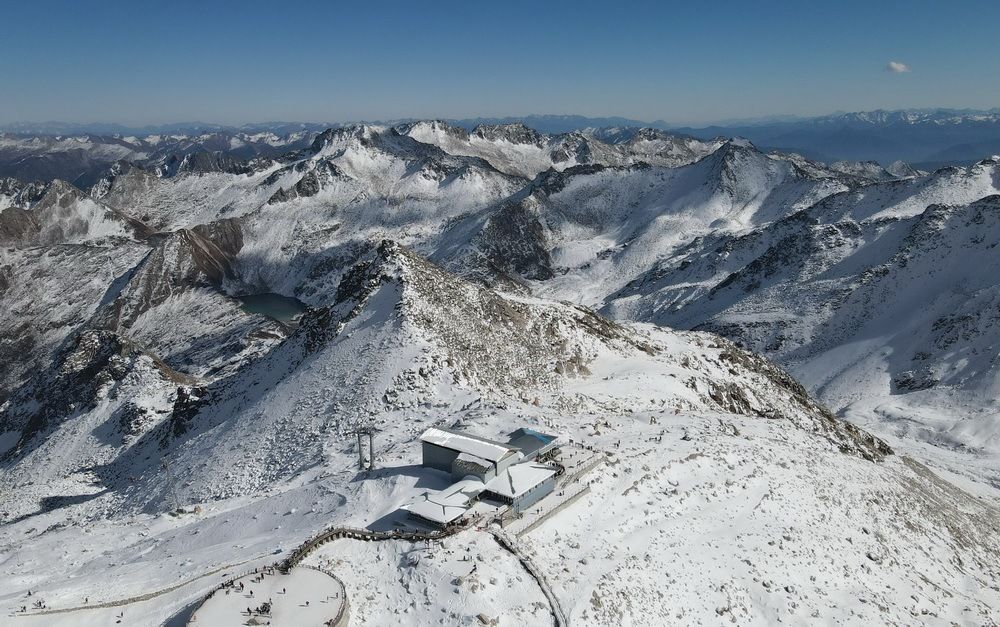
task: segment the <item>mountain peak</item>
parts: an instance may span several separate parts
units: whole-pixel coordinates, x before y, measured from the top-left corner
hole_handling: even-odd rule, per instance
[[[749,139],[742,137],[737,136],[730,139],[725,143],[732,147],[758,151],[756,147]]]
[[[450,124],[446,121],[436,119],[432,120],[425,120],[403,124],[396,127],[401,134],[414,136],[418,138],[422,135],[439,133],[460,140],[468,140],[469,136],[469,132],[464,128]]]
[[[505,141],[514,144],[528,144],[541,145],[542,137],[538,132],[522,123],[513,123],[509,124],[487,125],[479,125],[473,131],[471,135],[488,141]]]
[[[384,133],[392,135],[398,134],[394,128],[361,123],[344,126],[330,127],[315,137],[312,144],[312,151],[317,153],[331,145],[353,140],[364,142],[371,140]]]

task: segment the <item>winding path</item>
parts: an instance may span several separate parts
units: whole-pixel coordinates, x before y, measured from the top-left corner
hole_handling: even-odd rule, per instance
[[[525,569],[536,581],[549,602],[556,627],[568,627],[569,623],[568,617],[563,610],[560,603],[546,577],[533,561],[528,554],[521,550],[514,538],[497,528],[490,527],[486,530],[492,535],[499,545],[516,557]]]
[[[272,565],[286,575],[317,548],[329,542],[340,539],[349,539],[361,541],[376,541],[399,540],[414,542],[436,540],[451,536],[468,529],[480,520],[474,519],[463,524],[439,531],[374,531],[349,527],[336,527],[323,531],[300,544],[288,557]],[[569,625],[569,621],[550,585],[544,575],[527,554],[522,551],[511,536],[491,526],[486,529],[496,540],[500,546],[514,555],[537,583],[549,602],[556,627],[565,627]],[[145,601],[169,593],[213,574],[263,558],[262,556],[223,566],[168,587],[145,594],[118,600],[67,608],[44,610],[24,614],[20,616],[36,616],[124,606]],[[217,591],[224,587],[228,581],[214,587],[195,604],[195,612]],[[344,594],[344,609],[336,618],[333,624],[346,623],[347,598]],[[242,573],[232,581],[248,574]],[[332,573],[326,573],[338,580]]]
[[[471,527],[475,520],[467,524],[440,531],[423,532],[411,531],[376,531],[347,527],[335,527],[324,531],[302,543],[285,559],[273,565],[285,575],[298,565],[310,554],[324,544],[339,539],[351,539],[361,541],[376,541],[399,540],[414,542],[440,539],[454,535]],[[500,546],[514,555],[536,582],[549,602],[556,627],[565,627],[569,625],[568,618],[544,575],[527,554],[520,550],[515,540],[501,530],[489,526],[486,531],[492,535]],[[125,606],[149,600],[169,593],[219,572],[262,559],[263,556],[225,565],[165,588],[144,594],[117,600],[66,608],[44,610],[22,614],[19,616],[37,616]],[[343,606],[333,621],[334,625],[346,624],[348,601],[345,593]],[[200,607],[220,589],[224,587],[225,583],[214,587],[197,602],[196,607]],[[338,577],[324,570],[329,575],[342,584]],[[241,572],[233,581],[247,575]]]
[[[49,609],[19,614],[18,616],[36,616],[58,614],[89,610],[120,607],[142,602],[167,594],[194,582],[222,571],[236,567],[262,558],[262,556],[222,566],[215,569],[188,579],[168,587],[141,595],[116,600],[65,608]]]
[[[287,573],[315,550],[324,544],[339,539],[352,539],[362,541],[374,541],[401,540],[413,542],[439,539],[454,535],[471,527],[477,521],[473,520],[462,526],[452,527],[446,530],[429,532],[391,531],[374,531],[345,527],[336,527],[321,533],[300,545],[290,556],[275,566],[282,572]],[[569,621],[549,583],[542,572],[534,563],[529,556],[520,549],[515,540],[501,530],[491,526],[486,529],[496,540],[499,545],[516,557],[525,569],[537,583],[550,604],[551,612],[556,627],[568,627]]]

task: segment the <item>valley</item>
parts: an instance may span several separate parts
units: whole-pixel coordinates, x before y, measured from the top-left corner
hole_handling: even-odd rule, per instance
[[[156,164],[124,152],[84,183],[6,179],[0,186],[0,558],[4,573],[0,608],[16,625],[105,625],[123,611],[131,624],[180,625],[213,587],[256,568],[270,566],[325,529],[395,526],[399,508],[443,478],[419,466],[418,435],[434,426],[494,439],[522,426],[558,435],[562,445],[607,455],[587,476],[588,492],[516,537],[573,624],[737,623],[997,624],[1000,610],[1000,426],[996,412],[1000,228],[1000,160],[926,172],[900,165],[827,164],[792,153],[764,151],[742,137],[701,140],[648,128],[543,133],[521,124],[483,124],[470,129],[430,120],[330,128],[291,139],[243,138],[271,146],[239,157],[177,148]],[[534,579],[491,538],[487,518],[429,549],[410,542],[334,542],[316,549],[303,564],[329,570],[340,581],[358,624],[550,624],[555,613]],[[358,469],[357,430],[373,430],[372,471]],[[40,599],[56,613],[19,609]],[[157,591],[155,598],[97,608]]]

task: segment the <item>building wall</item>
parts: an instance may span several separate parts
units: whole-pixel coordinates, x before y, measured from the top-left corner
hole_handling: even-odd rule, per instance
[[[480,496],[480,500],[492,500],[500,503],[511,504],[512,500],[504,496],[499,494],[492,491],[486,491],[482,492]]]
[[[437,521],[432,520],[419,515],[412,512],[408,512],[408,517],[411,519],[431,528],[443,529],[447,526]]]
[[[495,475],[502,473],[505,469],[514,464],[519,462],[523,459],[522,455],[518,453],[516,453],[507,456],[496,464],[496,470]]]
[[[432,468],[451,473],[454,460],[458,457],[459,453],[456,451],[442,447],[426,442],[421,442],[422,446],[422,466]]]
[[[493,479],[496,475],[495,468],[492,464],[485,468],[481,467],[477,464],[473,464],[463,463],[462,460],[456,459],[451,468],[452,478],[457,481],[469,476],[477,477],[481,481],[485,483]]]
[[[553,491],[555,486],[555,476],[553,475],[534,487],[524,494],[515,499],[512,505],[513,509],[518,512],[526,510]]]

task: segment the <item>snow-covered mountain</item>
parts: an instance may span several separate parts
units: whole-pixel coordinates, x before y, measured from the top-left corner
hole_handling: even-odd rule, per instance
[[[947,169],[924,177],[880,183],[833,195],[807,208],[757,228],[731,234],[714,233],[695,242],[689,249],[649,269],[610,297],[606,305],[608,314],[677,326],[713,329],[778,360],[800,376],[830,405],[867,424],[881,415],[894,430],[946,445],[968,448],[995,459],[1000,428],[993,414],[997,375],[993,368],[991,295],[998,288],[991,269],[996,266],[998,165],[988,159],[966,169]]]
[[[0,367],[0,544],[6,579],[0,602],[17,607],[25,589],[42,590],[54,608],[162,591],[128,607],[140,624],[161,624],[206,591],[207,580],[181,580],[252,560],[257,564],[332,524],[366,526],[390,517],[418,485],[416,436],[428,426],[445,425],[492,437],[526,424],[608,453],[611,461],[584,498],[526,539],[576,624],[774,621],[995,623],[1000,610],[998,478],[990,470],[1000,452],[996,419],[997,239],[1000,235],[1000,173],[996,160],[924,174],[904,164],[820,163],[795,154],[762,152],[746,139],[699,141],[647,129],[599,129],[549,136],[522,125],[481,125],[469,131],[439,122],[332,128],[285,152],[247,160],[205,152],[162,163],[115,157],[86,192],[66,182],[0,182]],[[376,457],[385,472],[359,476],[352,430],[360,424],[377,428]],[[293,321],[246,304],[250,294],[293,304],[305,313]],[[417,625],[440,620],[443,599],[413,610]],[[77,611],[18,619],[48,625],[85,619]],[[364,617],[384,616],[397,601],[387,592],[384,606],[360,601]]]
[[[230,130],[216,130],[211,132],[132,135],[67,134],[63,135],[0,133],[0,177],[14,177],[25,181],[62,179],[83,187],[91,186],[113,162],[124,160],[171,174],[181,171],[214,171],[230,169],[246,159],[273,157],[308,145],[317,132],[300,130],[280,134],[270,131],[249,132]]]
[[[592,164],[611,166],[623,166],[638,163],[669,167],[690,163],[714,151],[721,142],[717,140],[704,142],[692,138],[673,135],[650,128],[629,129],[626,139],[623,133],[602,136],[612,142],[603,141],[600,133],[589,129],[554,135],[544,135],[522,124],[492,125],[479,125],[471,131],[440,121],[423,121],[401,126],[401,131],[419,141],[438,146],[450,154],[481,157],[500,171],[530,179],[551,168],[560,171],[572,166]]]

